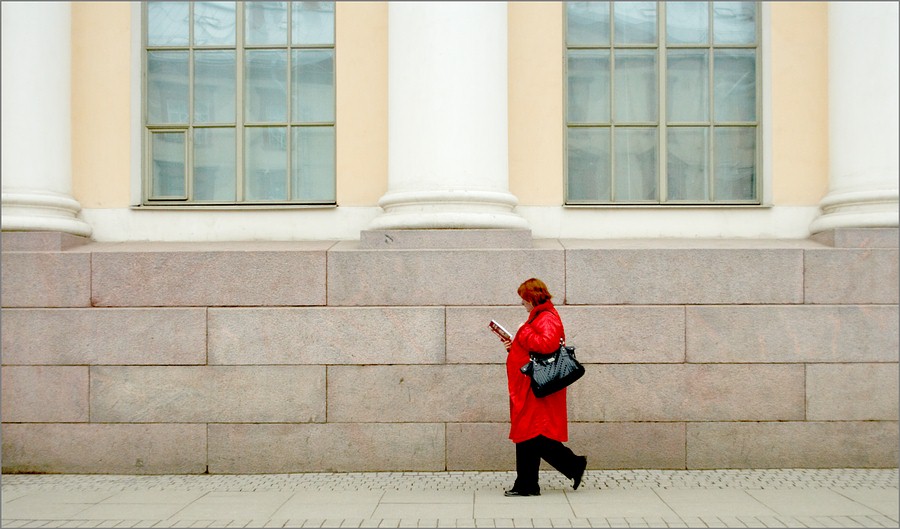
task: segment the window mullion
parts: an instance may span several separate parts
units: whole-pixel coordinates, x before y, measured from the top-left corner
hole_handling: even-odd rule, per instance
[[[657,46],[658,68],[658,113],[657,119],[658,127],[658,146],[659,150],[658,161],[658,193],[657,202],[666,203],[668,194],[667,185],[668,180],[667,169],[667,91],[668,87],[667,76],[667,52],[665,27],[666,21],[666,13],[665,2],[658,2],[657,25]]]

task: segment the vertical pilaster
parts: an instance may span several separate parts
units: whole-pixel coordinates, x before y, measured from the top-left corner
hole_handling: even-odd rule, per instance
[[[898,4],[891,2],[829,2],[829,140],[830,158],[829,193],[821,200],[822,215],[811,224],[810,231],[814,233],[839,228],[898,227],[898,141],[898,91]]]
[[[91,235],[91,226],[76,217],[81,205],[72,197],[71,152],[71,4],[67,2],[2,2],[2,11],[2,188],[2,231],[57,231],[83,236]]]
[[[371,229],[528,228],[527,222],[512,211],[518,200],[508,191],[507,5],[502,2],[445,2],[390,2],[389,7],[389,189],[378,203],[385,210],[371,225]]]

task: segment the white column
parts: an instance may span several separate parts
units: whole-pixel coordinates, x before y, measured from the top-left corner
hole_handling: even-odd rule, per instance
[[[385,211],[371,223],[370,229],[528,228],[527,221],[513,212],[518,200],[508,191],[507,7],[505,2],[445,2],[389,2],[389,11],[389,179],[388,190],[378,203]]]
[[[810,224],[812,233],[838,228],[898,227],[898,146],[900,142],[898,116],[898,64],[898,4],[894,2],[854,2],[830,2],[828,6],[829,44],[829,142],[830,160],[829,193],[821,200],[822,215]]]
[[[91,235],[91,226],[76,217],[81,205],[72,197],[71,166],[71,7],[70,2],[2,2],[2,115],[2,222],[3,231],[57,231],[84,236]]]

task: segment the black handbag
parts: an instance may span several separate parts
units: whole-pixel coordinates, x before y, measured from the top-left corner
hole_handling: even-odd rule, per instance
[[[566,345],[561,339],[559,349],[551,354],[530,353],[531,360],[520,368],[521,372],[531,378],[531,388],[536,397],[544,397],[551,394],[572,384],[584,375],[585,369],[575,357],[575,347]]]

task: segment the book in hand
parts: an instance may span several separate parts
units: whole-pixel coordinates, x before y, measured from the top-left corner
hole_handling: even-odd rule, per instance
[[[502,339],[512,340],[512,337],[508,331],[504,327],[494,320],[491,320],[489,324],[490,329],[499,337]]]

